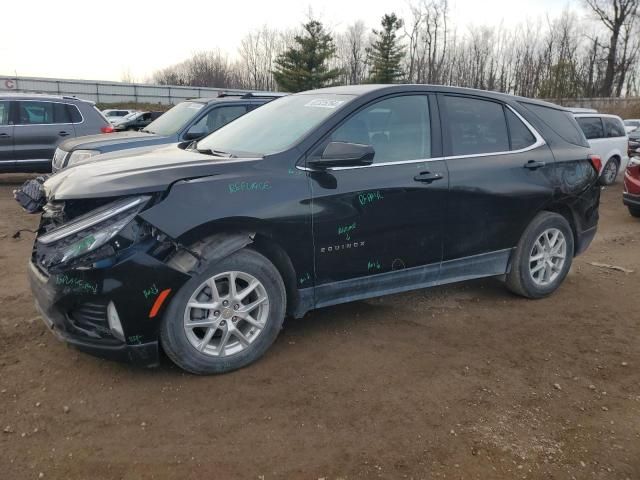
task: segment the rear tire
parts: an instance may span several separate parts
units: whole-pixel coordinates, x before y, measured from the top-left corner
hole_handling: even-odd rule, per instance
[[[225,258],[206,266],[183,285],[171,302],[162,323],[160,334],[161,343],[169,358],[182,369],[195,374],[211,374],[224,373],[246,366],[261,357],[277,338],[283,322],[286,304],[286,294],[283,281],[276,267],[264,256],[253,250],[245,248]],[[205,325],[201,327],[193,325],[195,321]]]
[[[603,169],[599,179],[600,184],[606,186],[614,184],[616,181],[619,169],[619,162],[617,158],[613,157],[608,160]]]
[[[541,212],[532,221],[523,234],[512,257],[511,270],[507,275],[506,284],[508,289],[517,294],[532,299],[542,298],[551,294],[561,285],[570,269],[574,253],[574,240],[573,233],[569,224],[563,216],[550,212]]]
[[[628,207],[629,212],[631,216],[638,218],[640,218],[640,208],[634,207]]]

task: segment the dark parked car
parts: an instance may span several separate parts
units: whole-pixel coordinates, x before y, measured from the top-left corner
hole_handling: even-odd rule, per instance
[[[636,130],[628,134],[629,138],[628,147],[628,154],[629,158],[636,157],[640,157],[640,131]]]
[[[152,122],[165,113],[161,111],[152,111],[146,112],[142,112],[135,112],[125,116],[119,121],[113,124],[115,131],[129,131],[140,130],[148,126]]]
[[[301,317],[310,309],[463,280],[494,276],[504,279],[509,290],[528,298],[542,298],[556,291],[567,275],[574,256],[586,250],[596,233],[600,190],[597,183],[601,160],[590,154],[589,145],[571,113],[555,105],[519,97],[468,89],[419,85],[376,86],[368,85],[324,89],[283,97],[245,115],[187,148],[172,145],[146,152],[113,154],[111,161],[90,163],[59,172],[44,184],[47,198],[29,269],[33,294],[44,319],[63,339],[85,351],[112,358],[129,359],[149,366],[157,363],[160,346],[183,369],[200,374],[229,371],[251,363],[264,354],[277,337],[285,316]]]
[[[283,95],[272,93],[251,93],[240,95],[224,95],[214,98],[189,100],[178,104],[139,132],[128,132],[116,133],[107,137],[99,135],[63,142],[56,151],[53,166],[54,172],[95,155],[133,148],[156,146],[201,138],[247,112]]]
[[[113,128],[92,102],[72,97],[31,94],[1,94],[0,99],[0,173],[11,172],[50,172],[52,159],[56,146],[65,139],[95,134],[112,132]]]

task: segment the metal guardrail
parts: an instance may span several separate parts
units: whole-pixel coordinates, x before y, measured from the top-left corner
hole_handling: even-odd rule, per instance
[[[39,93],[72,96],[89,100],[99,103],[124,103],[128,102],[143,103],[154,103],[168,105],[172,105],[189,98],[202,97],[216,97],[220,92],[239,93],[248,93],[252,90],[181,86],[158,85],[133,83],[47,78],[36,77],[6,76],[0,75],[0,93],[8,92]]]

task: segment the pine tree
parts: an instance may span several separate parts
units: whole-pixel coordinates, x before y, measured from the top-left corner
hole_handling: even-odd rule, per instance
[[[335,53],[335,46],[331,35],[325,31],[323,25],[318,21],[312,20],[303,25],[304,31],[303,35],[296,35],[294,40],[296,44],[276,58],[276,67],[273,73],[280,89],[293,93],[323,87],[331,84],[340,74],[340,69],[329,69],[328,61]]]
[[[382,31],[372,30],[375,38],[369,50],[369,60],[371,67],[370,82],[375,83],[394,83],[399,81],[405,76],[401,66],[401,62],[404,56],[404,47],[397,36],[397,32],[403,25],[403,21],[396,16],[395,13],[383,15],[381,23]]]

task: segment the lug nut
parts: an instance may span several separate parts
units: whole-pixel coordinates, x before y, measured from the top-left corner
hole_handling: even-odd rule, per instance
[[[232,317],[232,320],[235,324],[237,321],[237,317],[233,316],[235,317]]]
[[[237,310],[239,309],[239,305],[237,304],[235,304],[233,308],[235,309],[233,310]]]
[[[220,323],[220,326],[225,326],[226,324],[226,323],[223,319]]]
[[[228,306],[229,302],[226,300],[223,301],[223,306]]]
[[[220,311],[216,310],[215,312],[214,310],[214,316],[216,316],[216,317],[220,315]]]

